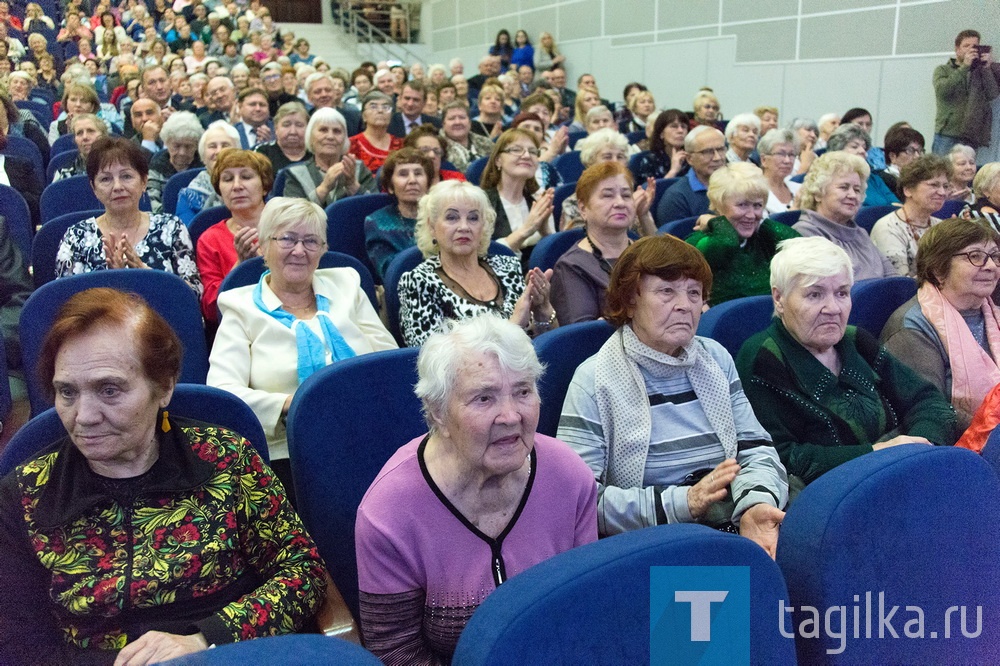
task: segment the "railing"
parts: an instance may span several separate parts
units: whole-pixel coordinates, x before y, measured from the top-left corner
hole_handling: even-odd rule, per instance
[[[372,60],[395,59],[405,63],[420,62],[420,57],[395,38],[395,34],[412,40],[416,31],[412,29],[411,18],[415,9],[418,13],[420,2],[365,2],[360,8],[356,2],[340,2],[332,1],[334,21],[342,27],[348,35],[355,39],[357,54],[365,50]],[[377,50],[386,54],[388,58],[370,56]],[[388,34],[385,29],[390,30],[393,34]]]

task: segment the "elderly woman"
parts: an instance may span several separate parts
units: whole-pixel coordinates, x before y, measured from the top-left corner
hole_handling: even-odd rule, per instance
[[[599,163],[612,161],[627,165],[629,148],[627,138],[612,128],[604,128],[579,141],[577,145],[583,165],[587,168]],[[639,230],[646,236],[655,233],[656,227],[650,209],[655,193],[655,181],[651,178],[647,178],[645,190],[640,187],[635,190],[636,206],[636,218]],[[564,199],[559,227],[560,232],[584,225],[584,219],[579,209],[578,200],[575,193]]]
[[[364,223],[365,243],[368,254],[379,278],[384,278],[387,268],[398,253],[415,245],[414,231],[417,221],[419,200],[428,192],[434,164],[425,154],[415,148],[404,148],[389,155],[382,168],[380,178],[381,189],[392,196],[393,203],[367,216]],[[437,138],[435,134],[429,134],[430,138]]]
[[[616,261],[631,243],[628,232],[636,220],[636,206],[633,194],[633,179],[628,169],[621,162],[599,162],[585,170],[576,185],[576,194],[585,223],[585,237],[563,254],[554,266],[552,281],[552,302],[563,324],[567,324],[598,319],[602,316],[610,275]]]
[[[713,273],[698,250],[671,235],[642,238],[622,253],[611,274],[604,316],[618,329],[600,351],[578,367],[566,395],[557,436],[575,449],[589,466],[598,482],[598,532],[606,536],[666,523],[699,522],[748,537],[774,556],[787,490],[786,476],[768,435],[754,415],[740,385],[732,358],[717,341],[694,336]]]
[[[831,135],[828,144],[828,152],[842,151],[866,159],[871,143],[870,137],[866,131],[851,123],[847,123],[839,126]],[[899,204],[899,199],[882,178],[869,170],[863,205],[868,206]]]
[[[976,162],[976,152],[972,147],[957,143],[951,150],[948,155],[953,168],[952,174],[950,199],[962,201],[968,204],[975,203],[975,197],[972,192],[972,184],[977,171]]]
[[[950,182],[952,171],[950,162],[945,158],[934,155],[923,155],[903,166],[898,179],[899,191],[904,199],[904,204],[876,222],[871,233],[871,241],[891,262],[897,274],[914,277],[917,273],[917,253],[919,239],[933,226],[940,222],[933,214],[943,206],[951,187]]]
[[[147,190],[155,214],[163,211],[162,193],[167,181],[174,175],[190,168],[198,168],[202,166],[197,154],[198,143],[204,131],[194,112],[178,111],[171,114],[163,124],[160,133],[165,149],[156,153],[149,161],[149,176]]]
[[[86,174],[86,163],[91,149],[97,140],[108,136],[108,130],[106,124],[94,114],[78,114],[71,119],[70,126],[78,152],[78,157],[73,163],[56,171],[53,177],[53,182],[74,176]]]
[[[264,199],[270,191],[274,180],[272,168],[266,157],[255,152],[236,149],[224,149],[218,155],[209,174],[214,188],[231,214],[230,218],[221,221],[205,230],[198,239],[196,250],[196,262],[203,282],[202,307],[203,315],[208,322],[218,322],[217,299],[222,281],[234,267],[243,261],[261,255],[261,246],[258,229],[265,203]]]
[[[860,280],[893,276],[897,274],[896,270],[886,257],[873,244],[867,232],[853,221],[864,199],[870,170],[863,157],[841,151],[827,152],[817,159],[806,178],[799,194],[802,211],[800,219],[793,228],[803,236],[822,236],[832,241],[844,249],[852,260],[854,278]]]
[[[178,217],[163,213],[147,213],[139,210],[139,201],[147,185],[148,169],[146,154],[136,143],[122,138],[103,138],[94,143],[87,160],[87,175],[95,195],[106,210],[103,214],[78,222],[67,229],[57,250],[55,276],[60,277],[106,269],[130,268],[163,270],[181,277],[200,296],[202,288],[199,273],[194,261],[192,243],[186,227]]]
[[[584,125],[588,135],[590,135],[602,129],[609,128],[617,131],[617,126],[615,122],[613,113],[605,105],[598,105],[589,109],[585,115],[584,120]],[[638,150],[630,146],[629,151]]]
[[[305,161],[311,158],[312,154],[306,147],[306,129],[310,119],[307,111],[301,102],[289,102],[280,106],[274,118],[275,141],[259,144],[255,147],[255,151],[262,154],[270,160],[274,173],[292,164]]]
[[[794,174],[804,174],[808,172],[817,156],[815,152],[818,134],[818,126],[813,119],[805,117],[796,117],[789,126],[790,130],[794,132],[798,138],[798,153],[793,168]]]
[[[375,192],[376,184],[371,171],[349,151],[351,145],[347,136],[346,121],[340,113],[331,107],[316,110],[306,128],[306,149],[314,154],[312,158],[303,163],[293,165],[286,168],[287,178],[283,194],[287,197],[305,198],[312,202],[324,207],[342,198],[355,195]]]
[[[817,150],[826,148],[829,138],[832,133],[840,124],[840,116],[835,113],[828,113],[821,116],[817,122],[818,128],[818,137],[813,148]]]
[[[760,140],[757,146],[763,172],[768,184],[768,193],[765,208],[768,216],[797,208],[798,204],[795,197],[802,185],[788,179],[794,169],[794,165],[798,151],[798,138],[792,130],[775,128],[766,133]]]
[[[756,148],[761,126],[759,118],[752,113],[743,113],[736,116],[729,121],[724,132],[728,146],[726,157],[727,163],[744,162],[750,162],[752,154]]]
[[[535,177],[540,153],[539,142],[535,135],[523,129],[511,129],[500,136],[483,174],[480,184],[496,214],[493,237],[526,259],[534,245],[544,236],[554,232],[551,218],[554,190],[544,190],[536,200],[534,196],[538,191],[538,185]]]
[[[707,125],[715,128],[721,131],[724,129],[723,124],[720,120],[721,110],[720,102],[714,93],[708,89],[702,89],[696,95],[693,101],[693,115],[690,120],[690,126],[689,130],[701,125]]]
[[[655,99],[652,93],[647,90],[640,90],[627,99],[627,107],[630,114],[629,119],[622,129],[625,132],[637,132],[646,130],[647,122],[654,113],[656,109]]]
[[[955,414],[939,391],[882,348],[866,330],[847,325],[851,307],[851,287],[855,278],[851,259],[844,250],[826,239],[814,237],[786,240],[771,263],[771,284],[776,316],[766,330],[749,339],[740,352],[737,363],[742,383],[752,406],[774,442],[794,488],[808,484],[837,465],[872,451],[907,443],[952,445],[957,437]]]
[[[68,434],[0,481],[0,544],[5,555],[0,578],[0,660],[4,663],[154,663],[221,644],[302,630],[324,599],[324,568],[315,546],[285,496],[285,491],[242,436],[223,427],[171,417],[166,410],[181,369],[182,345],[168,323],[139,297],[110,289],[90,289],[72,296],[61,308],[44,341],[39,371],[54,397],[56,411]]]
[[[413,128],[404,141],[404,147],[418,150],[431,161],[432,170],[428,175],[429,180],[428,187],[433,185],[443,180],[466,180],[464,174],[459,171],[442,168],[443,158],[448,149],[448,143],[433,125],[427,124]]]
[[[361,112],[365,130],[349,138],[349,152],[364,164],[370,172],[375,173],[382,166],[388,154],[402,147],[403,139],[389,134],[388,128],[393,112],[392,97],[380,91],[371,91],[363,98]]]
[[[477,100],[479,114],[471,120],[471,133],[492,139],[498,136],[503,130],[504,120],[503,111],[505,96],[503,88],[499,86],[486,84],[480,89]]]
[[[769,265],[781,241],[799,236],[798,232],[786,225],[764,218],[765,202],[769,192],[766,179],[760,169],[750,163],[739,162],[726,165],[713,173],[709,181],[708,196],[711,209],[720,215],[710,220],[704,229],[695,232],[686,239],[702,253],[712,270],[714,287],[708,300],[713,306],[735,298],[769,293]]]
[[[640,180],[678,177],[686,175],[689,168],[684,147],[684,139],[689,130],[689,116],[678,109],[668,109],[657,116],[650,134],[649,151],[642,154],[635,174]]]
[[[483,315],[452,324],[446,332],[431,336],[419,353],[416,394],[420,397],[430,432],[407,443],[390,458],[366,493],[358,510],[356,535],[361,621],[366,647],[389,663],[449,663],[462,628],[485,597],[502,582],[545,559],[597,539],[597,489],[590,471],[566,444],[535,432],[539,417],[537,382],[542,370],[529,338],[518,327],[495,316]]]
[[[978,214],[997,214],[1000,210],[1000,161],[984,164],[975,175],[972,185],[975,202],[969,207],[974,216]]]
[[[918,294],[891,315],[882,332],[882,340],[887,350],[940,390],[951,402],[957,413],[960,428],[964,430],[987,395],[1000,381],[1000,310],[990,298],[1000,278],[1000,235],[990,227],[971,221],[954,218],[933,226],[920,239],[917,260]]]
[[[398,287],[402,336],[408,346],[419,346],[448,319],[462,319],[492,311],[537,334],[557,326],[556,314],[549,297],[551,270],[543,272],[536,268],[529,270],[526,280],[522,275],[521,262],[515,257],[487,254],[496,216],[485,193],[471,184],[458,181],[442,181],[420,200],[415,236],[417,244],[426,260],[401,278]]]
[[[220,119],[210,124],[203,133],[198,143],[198,154],[206,169],[198,174],[186,188],[182,188],[179,195],[176,215],[189,224],[196,215],[203,210],[222,205],[222,201],[211,182],[211,172],[216,158],[221,151],[227,148],[239,148],[241,144],[239,132],[230,124]]]
[[[442,109],[442,125],[441,134],[448,144],[446,159],[460,171],[464,173],[472,162],[479,158],[489,156],[493,149],[493,143],[488,137],[472,133],[468,107],[462,101],[453,101],[444,105]]]
[[[326,213],[316,204],[300,199],[275,196],[265,207],[258,226],[261,253],[268,268],[256,284],[220,293],[218,301],[222,319],[211,353],[207,384],[232,392],[246,402],[258,416],[267,436],[272,468],[281,480],[291,482],[285,420],[297,387],[316,371],[333,362],[371,352],[396,348],[396,343],[381,322],[360,284],[359,274],[351,268],[316,269],[327,242]]]

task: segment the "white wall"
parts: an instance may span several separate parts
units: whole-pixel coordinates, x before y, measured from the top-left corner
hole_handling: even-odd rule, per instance
[[[585,71],[594,74],[604,96],[617,101],[626,83],[637,79],[650,87],[660,108],[688,108],[699,87],[711,86],[719,97],[726,118],[765,104],[779,107],[783,122],[800,115],[814,118],[860,105],[872,111],[875,121],[874,138],[879,144],[886,129],[897,120],[908,119],[930,141],[933,133],[934,99],[931,77],[934,67],[950,57],[956,32],[971,26],[983,33],[983,42],[1000,45],[1000,0],[658,0],[503,0],[425,0],[422,16],[422,35],[429,48],[428,62],[447,63],[451,57],[461,57],[470,76],[500,28],[527,30],[535,43],[541,30],[552,32],[566,57],[571,82]]]

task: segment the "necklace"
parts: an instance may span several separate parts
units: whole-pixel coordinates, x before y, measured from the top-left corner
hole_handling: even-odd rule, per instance
[[[592,249],[592,253],[601,268],[605,273],[610,275],[613,266],[609,260],[604,257],[603,253],[600,249],[594,242],[589,235],[589,232],[585,232],[585,236]],[[627,247],[633,243],[629,238]]]
[[[909,232],[915,243],[918,242],[923,234],[930,226],[930,221],[923,225],[917,224],[910,220],[906,212],[904,207],[900,207],[896,212],[897,216],[906,224]]]
[[[496,290],[494,297],[488,300],[479,299],[472,295],[455,279],[448,274],[443,264],[440,267],[441,276],[446,279],[449,284],[458,295],[477,304],[484,305],[497,312],[502,312],[502,308],[505,298],[505,292],[498,278],[485,262],[480,260],[479,265],[484,269],[494,286]]]

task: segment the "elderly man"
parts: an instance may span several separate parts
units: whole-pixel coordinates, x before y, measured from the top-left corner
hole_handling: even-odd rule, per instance
[[[961,143],[976,148],[989,145],[991,141],[992,115],[991,103],[1000,93],[1000,67],[993,62],[992,54],[981,47],[979,31],[971,30],[962,30],[955,39],[955,57],[935,69],[933,77],[937,108],[932,149],[935,154],[946,156],[954,145]]]
[[[560,66],[551,70],[549,76],[549,80],[554,90],[559,93],[561,106],[565,108],[573,109],[575,104],[576,93],[566,87],[566,72]]]
[[[387,131],[394,136],[405,138],[415,128],[424,124],[430,124],[440,130],[441,124],[437,118],[422,113],[426,97],[425,86],[419,81],[408,81],[404,84],[398,100],[399,111],[394,113]]]
[[[308,101],[312,108],[310,114],[321,108],[334,108],[343,115],[347,124],[346,128],[349,136],[353,136],[361,131],[361,116],[359,111],[351,106],[344,105],[342,100],[347,86],[343,78],[322,72],[318,72],[308,76],[305,81],[304,86]]]
[[[207,128],[211,123],[217,120],[231,121],[236,101],[236,88],[232,80],[225,76],[217,76],[210,79],[206,87],[205,96],[208,109],[199,115],[199,120],[203,127]]]
[[[486,55],[479,62],[478,69],[479,73],[467,79],[470,88],[469,93],[470,98],[477,96],[479,91],[483,86],[487,79],[499,76],[501,72],[501,58],[498,56]]]
[[[269,109],[267,96],[264,90],[256,88],[248,88],[240,93],[238,97],[238,109],[241,121],[234,126],[240,135],[241,147],[246,150],[251,150],[259,143],[264,143],[274,139],[273,125]]]
[[[709,203],[707,193],[709,180],[712,174],[726,163],[726,145],[722,132],[710,126],[702,125],[690,131],[685,137],[684,146],[691,169],[688,173],[666,191],[657,207],[656,218],[658,224],[709,213]]]
[[[131,125],[135,132],[132,140],[138,144],[151,155],[156,153],[163,148],[163,143],[160,137],[160,131],[165,120],[160,107],[154,100],[147,98],[140,98],[131,105],[130,112]]]

